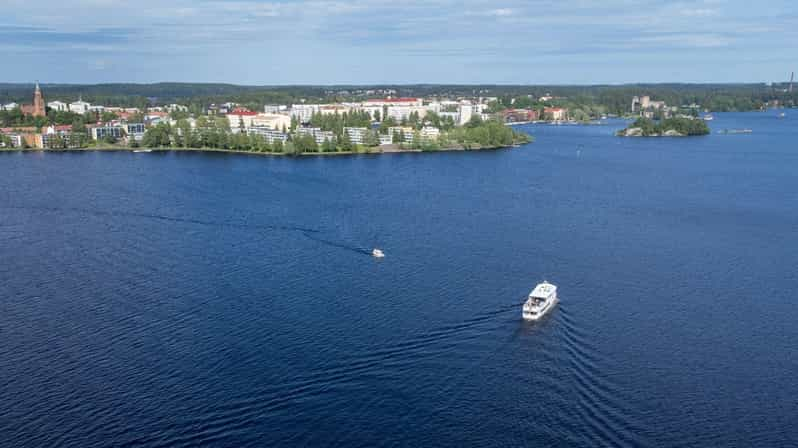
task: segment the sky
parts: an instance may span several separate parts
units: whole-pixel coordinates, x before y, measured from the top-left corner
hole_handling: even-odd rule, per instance
[[[0,0],[0,82],[87,83],[120,82],[219,82],[252,85],[313,84],[408,84],[412,83],[489,84],[613,84],[639,82],[765,82],[785,80],[798,66],[798,8],[793,0],[743,1],[732,0],[658,1],[605,0],[601,1],[473,0],[301,0],[289,1],[219,0]]]

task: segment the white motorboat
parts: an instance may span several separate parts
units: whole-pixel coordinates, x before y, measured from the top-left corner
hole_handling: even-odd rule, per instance
[[[375,248],[374,248],[372,252],[372,256],[376,258],[384,258],[385,256],[384,252],[382,250]]]
[[[527,300],[523,306],[522,315],[523,319],[528,320],[535,321],[541,318],[552,309],[558,300],[557,293],[557,287],[545,281],[537,285],[529,295]]]

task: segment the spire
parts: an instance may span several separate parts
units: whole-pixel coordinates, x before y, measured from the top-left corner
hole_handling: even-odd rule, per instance
[[[35,90],[36,92],[40,92],[40,90],[39,81],[37,80],[35,84]]]

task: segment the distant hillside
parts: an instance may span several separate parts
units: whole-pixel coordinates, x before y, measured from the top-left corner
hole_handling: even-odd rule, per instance
[[[328,102],[382,95],[386,90],[400,96],[426,97],[431,96],[483,96],[513,98],[522,97],[538,98],[545,95],[568,100],[566,104],[601,105],[610,113],[624,114],[629,111],[632,97],[645,95],[673,106],[696,104],[703,108],[716,111],[751,110],[759,108],[766,102],[776,100],[788,105],[798,104],[798,92],[786,93],[786,84],[769,86],[765,84],[642,84],[579,86],[567,85],[443,85],[433,84],[361,86],[334,85],[328,86],[244,86],[229,84],[173,83],[138,84],[118,83],[87,85],[61,84],[41,84],[46,99],[74,100],[79,96],[90,102],[112,106],[140,106],[175,102],[202,107],[214,102],[232,101],[259,107],[266,103]],[[0,84],[0,102],[30,102],[34,84]]]

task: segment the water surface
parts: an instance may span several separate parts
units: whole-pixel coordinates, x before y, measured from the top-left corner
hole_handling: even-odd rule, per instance
[[[606,126],[523,126],[538,139],[531,145],[507,151],[292,159],[192,153],[0,153],[0,445],[11,446],[466,446],[665,446],[785,446],[798,444],[798,379],[797,237],[798,233],[798,121],[768,113],[716,114],[713,129],[751,128],[755,133],[682,139],[622,139],[612,135],[623,123]],[[544,278],[559,285],[561,302],[548,319],[531,325],[520,321],[520,306],[531,287]],[[383,247],[388,257],[377,262],[367,254],[374,247]]]

